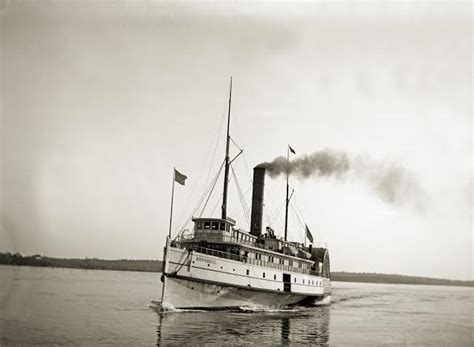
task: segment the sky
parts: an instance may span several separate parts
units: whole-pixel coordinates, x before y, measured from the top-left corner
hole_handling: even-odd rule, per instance
[[[231,75],[233,79],[231,137],[244,152],[233,164],[246,203],[250,208],[252,167],[286,153],[288,143],[296,150],[296,158],[329,148],[374,163],[403,168],[415,183],[423,204],[408,199],[402,203],[388,203],[372,192],[370,181],[349,177],[289,178],[294,194],[291,201],[299,217],[290,212],[290,235],[295,241],[304,242],[301,223],[306,223],[317,240],[328,244],[333,271],[378,272],[473,280],[472,180],[472,10],[470,2],[254,2],[49,1],[45,2],[0,1],[0,136],[0,251],[67,257],[161,259],[168,229],[173,166],[188,176],[185,186],[176,186],[172,234],[192,225],[185,223],[224,159],[225,119]],[[266,177],[264,226],[269,225],[282,237],[285,179]],[[228,213],[242,229],[249,229],[232,174]],[[202,216],[219,216],[222,177]],[[231,152],[234,157],[240,150],[232,143]]]

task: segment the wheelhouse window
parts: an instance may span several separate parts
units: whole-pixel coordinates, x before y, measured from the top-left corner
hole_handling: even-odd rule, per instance
[[[211,223],[209,222],[204,222],[204,229],[206,230],[210,230],[211,226]]]
[[[225,231],[225,223],[219,223],[219,230],[224,231]]]
[[[212,222],[212,230],[218,230],[218,224],[220,223],[214,222]]]
[[[196,225],[196,229],[199,230],[203,229],[203,223],[202,222],[198,222]]]

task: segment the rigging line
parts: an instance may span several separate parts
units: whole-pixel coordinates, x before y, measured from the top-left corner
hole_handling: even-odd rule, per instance
[[[276,216],[271,219],[272,228],[276,230],[283,230],[284,228],[284,221],[282,218],[281,212],[280,214],[279,212]]]
[[[233,166],[231,166],[232,174],[234,176],[235,184],[237,188],[237,192],[239,193],[240,201],[242,205],[242,208],[247,217],[249,216],[248,211],[248,207],[245,200],[244,194],[241,187]]]
[[[201,205],[204,199],[207,194],[207,191],[210,189],[211,185],[210,185],[206,188],[205,192],[194,208],[189,216],[185,222],[179,230],[180,230],[179,233],[183,232],[185,229],[185,228],[191,220]],[[176,232],[176,229],[175,230]]]
[[[238,208],[239,207],[233,207],[235,208],[231,211],[230,215],[234,215],[236,212]],[[251,187],[252,189],[252,185],[250,185],[247,189],[245,195],[246,193],[246,196],[249,191]],[[247,207],[247,215],[250,216],[250,210],[248,208],[247,204],[245,204]],[[249,227],[250,225],[250,217],[248,217],[244,215],[245,218],[248,219]],[[245,200],[244,201],[245,203]],[[244,213],[245,215],[245,212]]]
[[[294,206],[306,225],[306,221],[302,212],[297,203],[297,199],[295,194],[294,196],[294,200],[293,198]]]
[[[234,206],[229,215],[236,215],[238,211],[239,207],[237,203],[234,203],[235,206]],[[240,207],[242,207],[242,203],[241,197],[239,191],[238,193],[238,197],[240,201]],[[247,217],[246,213],[243,208],[242,208],[243,214],[246,220],[248,219],[248,215]],[[234,174],[234,177],[237,183],[237,178]],[[239,188],[236,189],[239,190]]]
[[[299,231],[302,230],[298,227],[298,223],[295,224],[293,228],[290,229],[295,231],[292,232],[294,232],[298,231],[295,236],[299,238],[301,235]],[[299,220],[297,215],[294,209],[292,208],[290,208],[291,215],[297,220],[301,223]]]
[[[252,187],[252,184],[250,184],[245,191],[243,195],[245,204],[247,209],[248,214],[250,217],[250,210],[248,206],[247,201],[246,199],[249,194],[250,191]]]
[[[219,201],[220,203],[223,197],[223,193],[222,193],[219,198],[219,200],[218,198],[210,214],[210,216],[212,216],[216,209],[219,205]]]
[[[296,193],[294,196],[294,200],[295,206],[300,214],[300,215],[304,215],[303,214],[300,209],[298,203],[297,205],[297,200]]]
[[[176,235],[179,235],[185,231],[188,224],[190,222],[197,211],[202,203],[206,195],[205,193],[199,202],[193,210],[185,222],[180,229],[177,229],[178,230],[178,234]],[[176,228],[175,231],[176,232]],[[209,187],[210,189],[210,186]]]
[[[231,211],[230,211],[229,215],[231,215],[235,217],[237,216],[238,208],[239,208],[238,204],[233,204],[235,205]],[[236,220],[237,219],[239,218],[235,218],[231,217]],[[244,216],[245,218],[245,215]]]
[[[300,215],[302,220],[303,220],[304,224],[302,227],[303,227],[303,232],[306,233],[307,222],[306,221],[304,217],[304,215],[301,211],[298,204],[297,203],[297,199],[295,194],[294,201],[294,209],[295,207],[297,211],[296,212]]]
[[[206,156],[205,156],[200,169],[197,182],[199,182],[205,166],[208,159],[211,153],[212,147],[214,141],[212,141],[208,149]],[[221,118],[221,124],[218,130],[218,133],[213,137],[215,138],[221,133],[223,118]],[[193,188],[190,195],[190,200],[193,195],[196,189],[198,184],[195,184]],[[214,149],[214,154],[212,158],[210,168],[212,168],[213,161],[215,156],[216,149]],[[209,178],[209,169],[207,177],[204,183],[206,185]],[[218,137],[216,144],[218,143],[219,139]]]
[[[294,206],[290,203],[290,206],[295,216],[303,229],[304,229],[304,224],[298,214]]]
[[[272,225],[268,216],[268,213],[264,213],[264,216],[268,226],[272,227]]]
[[[280,205],[275,203],[274,194],[273,196],[271,192],[268,192],[267,199],[268,205],[271,206],[272,212],[273,210],[273,216],[275,213],[275,211],[279,211],[279,208],[275,207]],[[267,223],[273,224],[273,222],[272,218],[269,218],[269,213],[266,211],[264,214],[267,221]],[[281,218],[281,216],[278,217]]]
[[[276,217],[282,217],[279,214],[281,209],[283,208],[285,204],[285,200],[283,200],[283,201],[278,207],[274,209],[273,214],[270,215],[270,218],[272,222],[274,221]]]
[[[245,166],[246,168],[248,178],[251,183],[253,183],[251,172],[251,171],[249,167],[248,162],[247,162],[245,153],[243,153],[242,158],[243,156]]]
[[[294,212],[295,212],[296,216],[298,219],[298,220],[303,228],[303,230],[306,222],[300,212],[298,212],[295,205],[291,202],[290,201],[290,205]],[[300,217],[301,214],[301,219]],[[304,221],[301,221],[302,220]]]
[[[210,174],[214,161],[219,143],[222,133],[222,129],[224,122],[224,121],[226,114],[227,106],[227,102],[226,105],[224,108],[223,114],[221,118],[220,126],[219,126],[217,135],[217,140],[215,145],[214,152],[212,157],[211,164],[210,164],[206,180],[205,182],[207,183],[209,178]]]
[[[203,194],[193,210],[191,216],[198,210],[206,196],[207,196],[209,190],[211,189],[212,183],[215,180],[219,173],[213,178],[213,179],[205,190]]]
[[[234,140],[230,135],[229,137],[232,142],[239,150],[239,151],[243,151],[243,150]]]
[[[205,188],[208,183],[210,174],[212,169],[216,154],[219,142],[222,132],[223,123],[225,118],[226,112],[226,105],[224,109],[219,126],[213,140],[210,144],[199,171],[198,178],[195,182],[188,197],[188,207],[189,205],[189,201],[191,201],[202,177],[203,172],[207,161],[211,153],[212,148],[215,141],[214,150],[209,168],[206,179],[205,178],[204,184]],[[178,219],[179,220],[183,220],[184,210]],[[189,223],[189,220],[185,223],[185,224]],[[193,215],[195,211],[193,212],[192,215]]]
[[[225,105],[224,109],[219,126],[216,133],[215,133],[213,141],[210,143],[206,156],[205,156],[200,169],[197,182],[199,182],[202,176],[203,171],[207,161],[209,157],[210,156],[214,141],[216,142],[211,162],[206,179],[204,183],[205,186],[208,182],[209,177],[215,157],[216,152],[222,131],[223,122],[225,117],[226,106]],[[191,192],[189,200],[190,199],[191,199],[196,189],[198,184],[196,183],[193,188]],[[217,136],[217,141],[216,139]]]
[[[213,179],[205,190],[199,201],[198,201],[190,215],[186,221],[182,226],[180,230],[181,233],[185,228],[186,226],[191,220],[195,214],[199,209],[204,200],[207,195],[213,184],[212,182],[218,178],[222,168],[223,163],[219,171]]]
[[[217,182],[223,167],[224,167],[225,161],[222,162],[224,163],[222,163],[218,173],[215,178],[214,182],[210,191],[207,199],[201,212],[199,217],[201,217],[207,205]]]
[[[247,215],[245,215],[246,212],[244,211],[244,216],[248,223],[250,223],[250,213],[248,209],[247,210]],[[238,208],[237,203],[236,205],[232,211],[231,215],[233,215],[237,212]],[[240,199],[240,196],[239,197]],[[249,225],[250,227],[250,224]]]
[[[207,199],[205,202],[199,215],[199,217],[202,217],[203,214],[211,197],[216,184],[217,184],[218,180],[219,177],[223,167],[224,163],[223,163],[220,168],[218,173],[213,180],[211,185],[211,189],[206,193],[207,197]]]
[[[305,231],[305,226],[298,215],[298,214],[295,209],[293,205],[293,204],[290,203],[291,210],[292,210],[296,218],[299,222],[302,228],[303,232]],[[304,237],[304,234],[303,235]]]
[[[211,217],[214,213],[219,204],[223,199],[223,197],[224,193],[222,193],[216,201],[216,202],[213,208],[210,213],[210,215]],[[228,182],[232,181],[231,180],[229,177]]]
[[[275,196],[272,191],[269,191],[267,195],[265,196],[267,196],[266,200],[269,206],[271,206],[272,210],[274,211],[276,210],[275,206],[279,206],[279,203],[275,203]],[[266,218],[268,218],[268,213],[265,212],[264,214],[266,214]],[[279,216],[279,220],[280,219],[283,217]]]
[[[246,208],[245,200],[239,183],[236,175],[233,166],[231,166],[231,169],[234,179],[237,189],[239,197],[244,214],[248,224],[250,224],[250,220],[247,209]]]
[[[269,211],[266,209],[264,209],[264,213],[263,214],[266,221],[269,226],[273,228],[272,222],[269,216]],[[267,195],[267,203],[270,208],[270,205],[273,210],[275,205],[273,199],[273,198],[270,192]]]
[[[281,203],[281,204],[276,207],[274,207],[273,212],[270,216],[271,216],[271,219],[274,219],[279,213],[281,211],[279,210],[283,208],[285,204],[285,200],[284,199]]]
[[[237,193],[238,197],[240,201],[241,206],[244,213],[244,216],[247,217],[245,214],[245,210],[242,203],[241,193],[240,189],[235,172],[234,168],[231,166],[230,166],[233,178],[236,185]]]
[[[247,177],[249,181],[249,185],[247,189],[245,191],[243,197],[244,195],[244,199],[247,198],[249,192],[253,186],[253,183],[251,178],[250,177],[248,171],[247,173]],[[246,207],[249,215],[250,217],[250,211],[249,207],[247,203],[247,201],[251,201],[252,197],[250,197],[249,200],[245,200],[246,204]],[[242,153],[242,157],[244,158],[244,162],[246,162],[244,153]],[[246,166],[248,170],[248,165],[246,165]],[[245,171],[245,168],[242,169]]]
[[[246,154],[242,152],[242,157],[244,162],[245,168],[242,169],[246,172],[248,182],[251,182],[250,183],[244,194],[244,201],[246,202],[245,198],[247,197],[249,191],[251,191],[252,186],[253,188],[253,183],[251,171],[250,171],[248,163],[246,158]],[[246,206],[248,215],[251,216],[251,213],[247,203]],[[249,222],[249,230],[250,228],[250,220]],[[250,197],[250,202],[252,198],[253,197]]]

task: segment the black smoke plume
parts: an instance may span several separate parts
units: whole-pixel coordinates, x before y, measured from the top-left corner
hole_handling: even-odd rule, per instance
[[[338,180],[349,180],[362,181],[369,186],[374,193],[385,202],[399,205],[410,203],[419,210],[424,210],[427,196],[415,176],[405,168],[392,162],[384,161],[376,161],[366,157],[352,155],[345,152],[326,149],[301,156],[289,161],[284,157],[278,157],[270,162],[266,162],[259,165],[265,167],[270,177],[276,177],[288,173],[292,176],[301,179],[324,177],[333,177]]]

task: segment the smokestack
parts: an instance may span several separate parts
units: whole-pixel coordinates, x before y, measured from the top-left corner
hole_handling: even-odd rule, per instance
[[[253,183],[252,203],[251,218],[250,233],[255,236],[259,237],[262,232],[263,206],[264,196],[265,171],[266,171],[265,167],[261,166],[257,166],[254,168]]]

